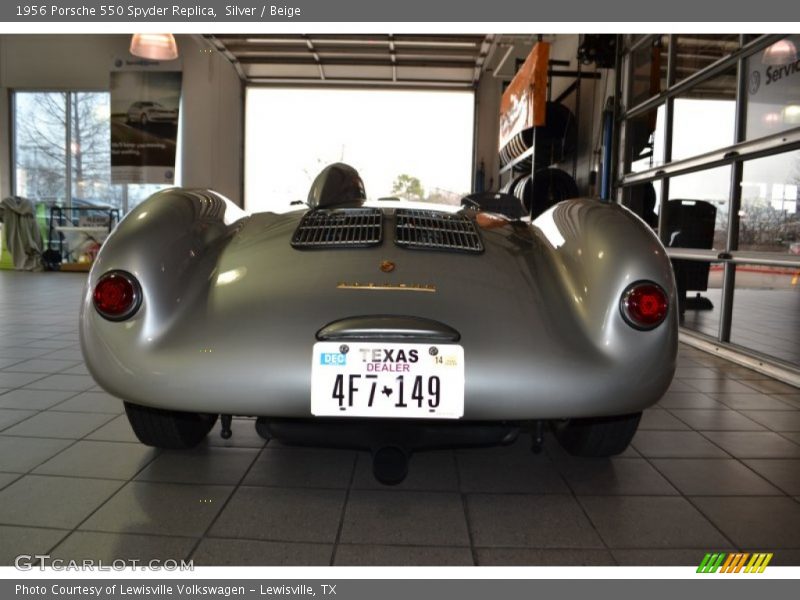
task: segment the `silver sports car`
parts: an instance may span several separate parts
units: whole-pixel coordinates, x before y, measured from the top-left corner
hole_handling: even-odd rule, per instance
[[[531,431],[537,449],[547,424],[570,454],[601,457],[624,451],[636,430],[642,410],[658,401],[672,380],[677,352],[677,307],[671,265],[660,242],[644,222],[623,207],[584,199],[562,201],[530,222],[477,209],[387,200],[369,203],[357,172],[338,163],[325,169],[315,180],[303,211],[248,214],[215,192],[180,189],[162,191],[131,211],[106,241],[89,276],[81,313],[81,342],[88,369],[103,388],[124,400],[131,426],[142,443],[165,448],[186,448],[201,442],[221,415],[223,437],[230,436],[231,416],[254,416],[259,434],[288,443],[370,449],[375,474],[383,483],[397,483],[406,475],[410,454],[421,449],[510,443],[522,431]]]

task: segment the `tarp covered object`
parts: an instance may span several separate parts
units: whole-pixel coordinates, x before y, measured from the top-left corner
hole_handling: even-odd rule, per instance
[[[3,223],[3,233],[6,247],[12,255],[15,269],[20,270],[37,270],[41,269],[42,238],[36,218],[35,207],[33,202],[25,198],[14,196],[3,199],[0,205],[0,219]]]

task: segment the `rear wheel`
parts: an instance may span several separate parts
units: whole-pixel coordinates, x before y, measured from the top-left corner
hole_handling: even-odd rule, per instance
[[[203,440],[216,422],[219,415],[165,410],[124,402],[125,410],[129,421],[134,432],[139,440],[146,445],[167,449],[187,449],[195,446]]]
[[[605,457],[619,454],[626,449],[636,432],[642,412],[621,416],[578,419],[571,419],[555,424],[554,428],[557,439],[564,449],[572,455],[586,457]]]

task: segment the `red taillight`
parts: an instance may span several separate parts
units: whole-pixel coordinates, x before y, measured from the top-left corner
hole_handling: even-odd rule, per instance
[[[666,292],[657,284],[649,282],[638,282],[628,287],[621,297],[621,311],[626,321],[635,328],[645,330],[653,329],[663,322],[667,314],[669,302]]]
[[[100,315],[109,320],[116,321],[125,320],[135,313],[141,302],[141,290],[139,284],[133,276],[123,271],[111,271],[100,277],[94,288],[93,297],[94,306]]]

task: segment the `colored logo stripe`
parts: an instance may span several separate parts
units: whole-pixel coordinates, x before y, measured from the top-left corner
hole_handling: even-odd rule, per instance
[[[720,573],[738,573],[742,571],[745,573],[763,573],[773,556],[773,553],[756,553],[752,554],[746,553],[706,553],[696,572],[701,573],[715,573],[719,570]]]

